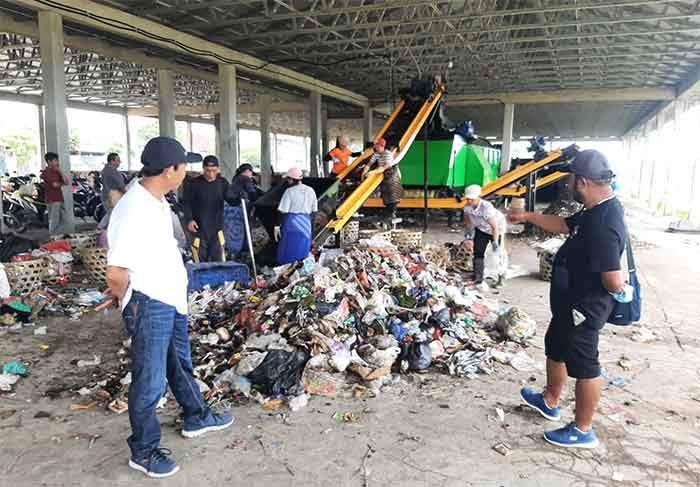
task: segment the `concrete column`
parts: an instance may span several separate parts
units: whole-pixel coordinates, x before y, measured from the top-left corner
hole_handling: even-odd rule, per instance
[[[45,125],[43,109],[43,105],[36,105],[38,117],[39,135],[39,148],[41,165],[42,169],[46,164],[43,158],[45,153],[47,152],[46,139]]]
[[[55,13],[41,10],[38,14],[42,73],[43,102],[45,109],[45,134],[47,151],[56,152],[59,156],[61,170],[67,178],[71,179],[71,171],[69,147],[69,132],[67,118],[67,110],[63,32],[62,17]],[[68,233],[73,233],[75,229],[73,210],[73,198],[70,184],[62,187],[67,216],[67,222],[65,228]]]
[[[126,135],[127,168],[128,172],[132,170],[132,156],[131,137],[129,123],[129,119],[127,110],[125,109],[124,115],[124,119]]]
[[[372,124],[373,114],[373,110],[369,107],[364,107],[363,114],[363,139],[362,143],[363,147],[365,142],[373,140],[374,135],[373,130]]]
[[[326,155],[329,151],[329,144],[328,121],[328,111],[326,107],[322,108],[321,124],[322,142],[321,140],[322,150],[322,155]]]
[[[221,151],[221,133],[220,126],[221,128],[220,119],[220,114],[216,113],[214,117],[215,137],[215,152],[218,157],[220,157]]]
[[[187,142],[189,145],[189,149],[187,149],[191,152],[194,152],[193,143],[193,142],[192,122],[188,121],[186,122],[187,138]]]
[[[172,71],[160,69],[157,72],[158,90],[159,126],[159,131],[160,135],[174,138],[176,137],[175,122],[175,101],[174,78]]]
[[[219,71],[220,116],[220,143],[219,156],[222,166],[222,173],[230,182],[239,164],[238,139],[237,96],[237,89],[236,70],[235,66],[226,64],[219,64]]]
[[[515,105],[512,103],[506,103],[504,106],[504,113],[502,139],[503,141],[501,155],[501,161],[500,174],[504,174],[510,170],[513,132],[514,112]]]
[[[262,188],[266,190],[270,188],[271,184],[272,170],[271,132],[270,130],[271,124],[271,99],[270,95],[266,94],[259,97],[259,103],[261,107],[260,118],[261,161],[261,168],[260,183]]]
[[[318,169],[322,156],[322,148],[321,144],[322,136],[322,98],[320,92],[311,92],[310,97],[310,175],[313,177],[320,177]]]

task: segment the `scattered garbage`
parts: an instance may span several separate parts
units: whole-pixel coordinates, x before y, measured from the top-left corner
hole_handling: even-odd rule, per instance
[[[4,364],[3,367],[3,374],[9,374],[17,376],[26,377],[28,373],[28,369],[26,365],[22,362],[18,361],[12,361]]]
[[[461,275],[447,270],[448,251],[402,253],[380,238],[343,251],[323,252],[317,262],[308,261],[299,269],[289,266],[261,269],[253,290],[232,282],[213,288],[207,286],[189,294],[189,325],[194,377],[209,404],[252,398],[271,411],[287,406],[295,412],[306,406],[312,396],[335,397],[349,389],[354,397],[375,396],[401,382],[398,373],[439,368],[454,376],[472,378],[497,372],[500,363],[525,372],[538,368],[523,349],[535,333],[533,320],[517,307],[502,310],[497,301],[480,295]],[[129,376],[128,342],[118,352],[119,370],[96,369],[90,383],[84,384],[85,400],[93,401],[118,414],[126,412]],[[93,303],[102,297],[102,293],[83,290],[74,294],[72,303]],[[100,356],[77,361],[78,368],[101,365]],[[59,300],[55,294],[45,293],[48,310]],[[353,416],[342,413],[342,422],[354,422]],[[76,305],[78,314],[85,305]]]
[[[504,442],[500,442],[498,443],[492,447],[493,450],[506,457],[512,454],[513,450],[510,445]]]
[[[499,316],[496,324],[503,337],[513,341],[522,343],[536,335],[536,322],[517,306],[513,306]]]
[[[640,326],[639,328],[635,329],[630,338],[634,341],[642,343],[646,343],[654,341],[659,340],[659,338],[653,331],[646,327]]]
[[[101,359],[99,355],[93,355],[93,359],[91,360],[82,359],[77,361],[76,365],[78,366],[76,367],[83,367],[96,366],[101,364]]]

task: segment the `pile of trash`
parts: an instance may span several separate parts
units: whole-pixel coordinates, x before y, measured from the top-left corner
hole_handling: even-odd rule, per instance
[[[567,218],[582,210],[583,206],[582,204],[572,200],[556,200],[549,205],[542,213],[548,215],[554,215]],[[538,227],[537,226],[534,232],[537,237],[543,239],[556,236],[556,235],[546,231]]]
[[[214,289],[206,287],[189,295],[189,323],[194,373],[205,397],[211,404],[253,398],[269,410],[286,403],[294,410],[306,405],[309,395],[332,396],[360,388],[374,395],[397,380],[397,374],[436,367],[454,376],[471,378],[494,372],[498,364],[507,364],[519,370],[534,370],[535,365],[523,350],[535,333],[535,323],[519,308],[500,309],[498,302],[481,295],[457,274],[451,273],[431,262],[420,252],[402,254],[385,242],[365,241],[353,249],[324,251],[317,261],[311,256],[297,267],[287,266],[267,270],[252,289],[242,289],[233,282]],[[115,413],[124,410],[130,376],[128,372],[128,343],[119,351],[121,370],[86,388],[87,393],[99,392]]]

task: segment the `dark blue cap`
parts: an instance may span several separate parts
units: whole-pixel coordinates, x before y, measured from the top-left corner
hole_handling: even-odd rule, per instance
[[[220,165],[217,157],[213,155],[209,155],[203,158],[203,166],[206,167],[217,167]]]
[[[203,161],[201,155],[194,153],[187,152],[181,144],[173,138],[161,136],[150,139],[144,148],[141,157],[141,162],[143,166],[151,169],[162,169],[183,163],[194,163]]]
[[[561,169],[565,172],[569,172],[593,181],[605,181],[612,180],[615,176],[610,166],[606,157],[600,152],[596,150],[585,150],[578,153],[568,167]]]

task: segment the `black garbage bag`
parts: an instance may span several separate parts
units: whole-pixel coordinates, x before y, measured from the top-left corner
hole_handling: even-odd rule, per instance
[[[423,370],[429,368],[432,362],[432,353],[428,342],[410,342],[410,343],[401,343],[401,354],[399,360],[402,361],[407,361],[409,370]]]
[[[15,235],[6,235],[0,242],[0,262],[9,262],[13,256],[26,252],[30,252],[33,250],[38,248],[38,244],[35,241]]]
[[[273,395],[277,394],[288,395],[297,395],[303,391],[303,386],[301,383],[301,376],[309,356],[306,352],[299,350],[294,352],[290,352],[283,350],[270,350],[261,364],[250,373],[247,376],[251,383],[259,387],[262,392],[267,395]]]

